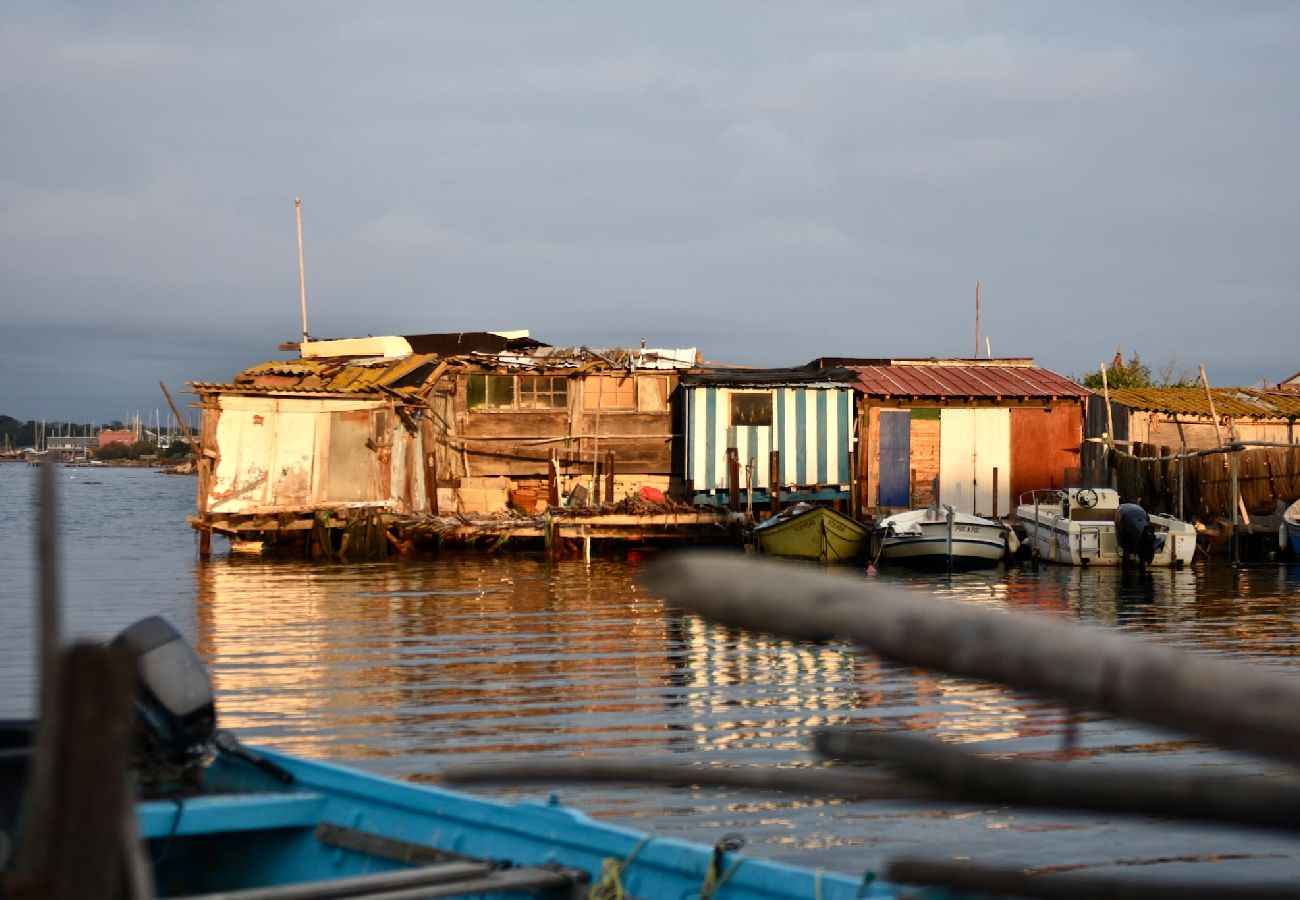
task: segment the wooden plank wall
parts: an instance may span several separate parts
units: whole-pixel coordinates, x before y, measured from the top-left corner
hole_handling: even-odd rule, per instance
[[[547,461],[552,451],[558,451],[568,467],[590,465],[593,459],[613,451],[618,474],[670,475],[672,467],[673,416],[670,402],[665,410],[652,412],[632,410],[588,410],[583,405],[583,378],[571,380],[566,410],[470,411],[467,406],[466,373],[457,376],[452,402],[454,430],[450,436],[454,444],[462,443],[460,475],[475,477],[507,476],[518,477],[546,477]],[[676,389],[677,375],[659,370],[637,374],[636,378],[668,378],[670,399]]]

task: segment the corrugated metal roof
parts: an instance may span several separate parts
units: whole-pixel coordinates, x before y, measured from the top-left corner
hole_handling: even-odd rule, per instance
[[[910,362],[904,365],[854,366],[849,368],[856,376],[855,389],[869,396],[945,398],[950,397],[991,398],[1033,397],[1086,397],[1089,391],[1071,379],[1043,368],[1025,365],[964,365],[948,363],[927,364]]]
[[[1283,392],[1228,387],[1212,389],[1215,411],[1218,415],[1239,418],[1287,419],[1300,417],[1300,396]],[[1153,387],[1114,389],[1109,392],[1111,400],[1135,410],[1201,417],[1210,417],[1210,407],[1203,387]]]
[[[261,385],[245,383],[188,382],[189,387],[196,393],[205,394],[229,393],[282,394],[331,394],[348,395],[363,394],[372,395],[385,393],[379,388],[375,387],[350,390],[333,388],[307,387],[299,385]]]

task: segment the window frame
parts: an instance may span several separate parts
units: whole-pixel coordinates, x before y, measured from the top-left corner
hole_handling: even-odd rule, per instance
[[[734,427],[773,427],[775,419],[775,396],[772,390],[761,391],[757,390],[732,390],[729,394],[728,412],[730,425]],[[757,398],[759,397],[765,398],[767,403],[766,414],[767,422],[749,422],[737,421],[737,400],[744,398]]]
[[[603,373],[585,376],[583,388],[583,411],[590,414],[625,413],[634,413],[638,411],[638,379],[636,375],[615,375]],[[624,391],[620,390],[606,391],[600,389],[608,383],[614,383],[617,389],[624,387],[618,382],[630,382],[630,402],[626,405],[604,405],[604,398],[609,397],[616,399],[623,395]],[[592,388],[596,386],[597,390],[593,393]]]
[[[472,413],[551,412],[569,410],[569,378],[563,375],[507,374],[474,372],[467,374],[466,387],[466,409]],[[492,395],[493,380],[502,381],[508,380],[510,385],[510,404],[488,404],[488,400]],[[545,397],[550,398],[552,406],[524,405],[524,396],[532,398]],[[482,379],[482,405],[474,405],[473,397],[476,392],[473,385],[476,379]],[[543,379],[547,382],[547,390],[538,390]],[[526,390],[525,380],[534,383],[526,386],[532,390]]]

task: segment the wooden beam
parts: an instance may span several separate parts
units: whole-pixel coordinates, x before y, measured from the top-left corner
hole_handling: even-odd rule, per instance
[[[719,553],[696,552],[654,561],[644,570],[643,583],[672,604],[726,624],[802,640],[848,639],[887,658],[967,677],[982,678],[1041,695],[1188,732],[1220,744],[1295,763],[1300,761],[1300,679],[1280,672],[1181,651],[1128,635],[1027,613],[999,611],[959,603],[885,585],[860,583],[840,576],[804,571],[786,564]]]

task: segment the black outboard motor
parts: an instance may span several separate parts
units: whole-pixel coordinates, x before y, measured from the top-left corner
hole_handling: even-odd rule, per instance
[[[214,695],[206,669],[189,643],[164,618],[153,616],[135,623],[120,633],[112,643],[126,649],[138,662],[138,687],[135,703],[137,714],[137,756],[135,770],[143,788],[156,789],[173,782],[195,785],[211,756],[216,727]]]
[[[1155,554],[1163,543],[1158,538],[1146,512],[1141,506],[1131,503],[1120,503],[1115,516],[1116,532],[1119,548],[1125,559],[1131,554],[1137,556],[1143,566],[1149,565],[1153,562]]]

